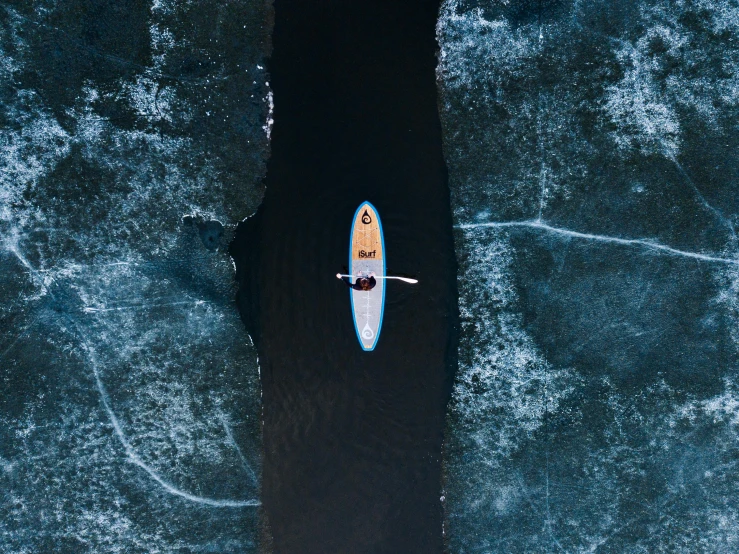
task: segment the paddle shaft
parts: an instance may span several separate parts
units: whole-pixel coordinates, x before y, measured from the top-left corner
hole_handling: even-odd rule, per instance
[[[414,279],[395,276],[378,276],[374,275],[375,279],[395,279],[403,281],[412,284],[418,283],[418,280]],[[350,275],[336,274],[340,277],[358,277],[360,276]]]

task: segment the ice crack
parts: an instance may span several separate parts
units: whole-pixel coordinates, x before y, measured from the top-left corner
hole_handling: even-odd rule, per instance
[[[249,475],[254,484],[258,484],[258,480],[256,474],[247,460],[235,439],[229,424],[224,414],[219,412],[218,417],[231,444],[235,449],[241,460],[243,466],[245,470]]]
[[[668,152],[666,155],[674,164],[680,173],[692,189],[697,197],[704,207],[715,215],[729,230],[735,243],[737,242],[738,238],[733,224],[721,211],[710,204],[698,188],[695,183],[675,157],[675,156]]]
[[[106,307],[108,306],[99,307],[85,306],[82,310],[86,313],[95,313],[111,311],[120,311],[146,309],[179,305],[186,305],[199,306],[210,302],[203,300],[189,300],[185,301],[181,301],[164,303],[147,303],[124,306]]]
[[[144,471],[167,492],[173,495],[178,496],[192,502],[213,507],[250,507],[262,505],[260,501],[254,499],[248,500],[215,499],[191,494],[181,490],[168,482],[140,458],[133,447],[129,442],[113,410],[106,390],[101,380],[94,351],[89,345],[85,344],[85,349],[89,356],[98,391],[109,419],[116,435],[123,447],[129,460]]]
[[[465,230],[479,228],[486,228],[526,227],[542,230],[546,232],[587,240],[598,241],[629,246],[635,246],[672,255],[686,257],[708,262],[739,265],[739,259],[714,256],[695,252],[681,250],[646,239],[628,239],[604,235],[585,233],[553,226],[537,220],[525,220],[521,221],[493,222],[455,225],[456,228]]]

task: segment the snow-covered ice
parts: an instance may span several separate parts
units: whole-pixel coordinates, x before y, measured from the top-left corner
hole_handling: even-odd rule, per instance
[[[449,552],[735,552],[739,546],[736,459],[738,451],[739,243],[735,232],[739,220],[737,76],[739,72],[739,5],[735,1],[525,2],[447,0],[438,23],[440,103],[455,222],[462,327],[459,369],[448,414],[444,458],[444,528]]]
[[[261,507],[261,399],[256,349],[240,321],[234,301],[234,268],[226,250],[236,223],[255,212],[263,196],[262,179],[269,146],[263,127],[268,123],[270,106],[251,100],[272,95],[264,79],[255,84],[242,68],[262,63],[269,49],[269,4],[257,2],[211,6],[165,2],[129,4],[40,1],[0,7],[0,93],[2,112],[0,142],[0,351],[0,550],[11,552],[257,552],[264,537]]]

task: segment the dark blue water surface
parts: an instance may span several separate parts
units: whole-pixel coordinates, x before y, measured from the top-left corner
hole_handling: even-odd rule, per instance
[[[263,499],[277,552],[429,553],[442,551],[441,446],[445,410],[456,353],[456,297],[451,215],[435,87],[437,2],[423,0],[362,2],[278,0],[275,4],[274,50],[269,65],[275,107],[266,196],[261,212],[237,236],[233,248],[241,280],[240,306],[248,324],[257,335],[262,375],[264,416],[264,466]],[[383,221],[388,270],[417,276],[419,286],[388,281],[382,333],[375,351],[364,353],[355,335],[347,289],[334,275],[346,265],[352,216],[363,200],[373,202]]]

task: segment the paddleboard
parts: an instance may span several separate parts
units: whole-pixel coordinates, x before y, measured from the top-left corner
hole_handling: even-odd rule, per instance
[[[377,211],[371,203],[365,201],[357,209],[353,218],[350,238],[349,271],[351,275],[367,275],[372,271],[378,276],[385,276],[385,252],[382,225]],[[382,324],[385,294],[385,279],[377,279],[375,287],[369,291],[350,290],[352,310],[356,333],[363,350],[370,351],[374,349],[378,341]],[[353,284],[357,278],[352,278]]]

